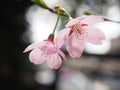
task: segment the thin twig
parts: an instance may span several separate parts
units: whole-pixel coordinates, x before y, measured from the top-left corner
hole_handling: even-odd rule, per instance
[[[45,9],[46,9],[53,13],[57,14],[59,13],[55,12],[55,10],[47,6]],[[120,23],[120,21],[116,21],[105,18],[103,19],[106,21],[108,21],[116,23]],[[59,15],[67,17],[67,15],[66,14],[62,14],[60,13]],[[41,6],[39,4],[36,5]],[[91,15],[91,14],[90,13],[90,15]]]
[[[106,21],[108,21],[116,23],[120,23],[120,21],[116,21],[105,18],[103,19]]]

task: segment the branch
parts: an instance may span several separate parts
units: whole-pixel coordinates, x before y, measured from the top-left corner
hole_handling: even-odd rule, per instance
[[[106,18],[103,19],[106,21],[108,21],[116,23],[120,23],[120,21],[116,21]],[[59,13],[55,12],[55,10],[51,8],[47,7],[46,9],[47,9],[51,12],[57,14]],[[93,15],[87,12],[84,12],[85,15]],[[61,13],[60,15],[63,16],[67,17],[67,15]]]
[[[71,17],[70,15],[67,11],[67,10],[59,6],[54,7],[54,9],[51,8],[47,6],[47,4],[42,0],[31,0],[32,2],[43,8],[48,10],[53,13],[58,14],[62,16],[69,17],[70,20]],[[120,21],[116,21],[105,18],[103,19],[106,21],[115,22],[116,23],[120,23]],[[83,14],[88,15],[93,15],[88,11],[84,11]]]
[[[120,23],[120,21],[116,21],[105,18],[103,19],[106,21],[108,21],[116,23]],[[88,15],[93,15],[88,11],[84,11],[83,14]]]
[[[116,23],[120,23],[120,21],[116,21],[105,18],[103,19],[106,21],[108,21]]]

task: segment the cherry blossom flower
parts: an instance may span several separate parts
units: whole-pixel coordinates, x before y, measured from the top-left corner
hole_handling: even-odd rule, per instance
[[[64,54],[56,45],[53,40],[53,38],[52,40],[50,36],[48,39],[41,42],[34,43],[28,46],[24,51],[24,52],[28,52],[28,51],[32,50],[29,55],[29,58],[32,63],[36,64],[40,64],[44,62],[45,60],[49,68],[51,68],[58,69],[61,65],[62,61],[61,56],[65,61],[66,59],[66,58]]]
[[[105,37],[104,33],[97,28],[93,26],[95,24],[101,22],[105,21],[104,20],[101,16],[90,15],[88,16],[78,17],[70,20],[66,25],[66,27],[58,33],[58,37],[55,40],[56,43],[59,48],[67,41],[67,50],[69,54],[72,58],[77,58],[81,56],[84,49],[84,42],[86,41],[93,44],[98,45],[102,44],[103,42],[101,41],[105,40],[106,37]]]

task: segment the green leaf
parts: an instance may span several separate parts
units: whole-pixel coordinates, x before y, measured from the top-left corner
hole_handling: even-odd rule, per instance
[[[42,0],[31,0],[32,2],[37,4],[44,8],[48,8],[47,7],[46,3]]]
[[[92,14],[88,11],[84,11],[83,14],[87,15],[91,15]]]

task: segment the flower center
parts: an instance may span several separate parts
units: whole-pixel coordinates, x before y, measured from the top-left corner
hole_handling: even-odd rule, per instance
[[[48,57],[50,59],[51,58],[51,54],[47,52],[43,52],[42,51],[41,56],[47,59]]]
[[[84,40],[85,32],[84,28],[83,30],[83,25],[79,23],[76,23],[76,24],[72,26],[72,31],[74,32],[78,39],[83,40]]]

